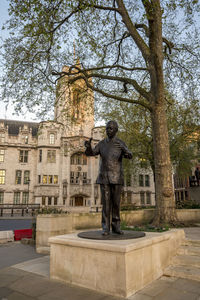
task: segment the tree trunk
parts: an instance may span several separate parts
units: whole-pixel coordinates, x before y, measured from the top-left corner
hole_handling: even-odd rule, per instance
[[[151,114],[152,120],[153,143],[155,162],[155,182],[156,204],[156,213],[153,222],[156,225],[169,224],[173,224],[177,223],[177,220],[175,208],[175,202],[173,185],[172,176],[172,171],[170,159],[167,124],[165,110],[165,106],[161,103],[155,106]]]
[[[172,171],[170,157],[167,122],[166,117],[166,109],[164,93],[163,63],[163,51],[162,28],[162,13],[159,0],[152,0],[151,10],[149,10],[149,39],[150,57],[149,61],[151,84],[151,93],[152,97],[151,101],[152,107],[151,115],[152,123],[153,147],[154,151],[155,171],[155,182],[156,204],[156,212],[154,222],[157,225],[165,224],[167,223],[174,224],[177,220],[176,216],[174,192],[172,178]]]

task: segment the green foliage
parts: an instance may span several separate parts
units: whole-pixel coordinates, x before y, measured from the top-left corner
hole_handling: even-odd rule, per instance
[[[169,230],[170,229],[168,225],[160,227],[153,226],[146,224],[148,225],[136,226],[127,226],[125,222],[123,223],[121,223],[121,230],[139,231],[148,232],[164,232]]]
[[[43,207],[36,211],[36,214],[69,214],[69,212],[67,211],[63,211],[62,209],[58,209],[53,207]]]
[[[2,76],[1,80],[2,94],[2,99],[13,102],[16,109],[19,113],[25,106],[30,112],[36,112],[40,115],[46,116],[48,112],[53,110],[56,77],[52,76],[52,72],[60,72],[63,65],[74,65],[73,41],[75,45],[76,53],[85,68],[112,66],[123,66],[112,68],[100,69],[97,73],[112,76],[117,80],[108,80],[98,77],[94,80],[95,85],[110,95],[119,95],[127,101],[132,101],[133,85],[117,79],[121,77],[136,80],[141,88],[137,90],[137,102],[145,105],[149,102],[141,98],[140,91],[150,92],[150,83],[149,70],[146,69],[146,63],[134,40],[127,30],[125,24],[120,15],[114,9],[118,7],[116,1],[92,0],[88,1],[73,0],[14,0],[10,2],[9,12],[10,18],[4,26],[11,34],[2,44]],[[197,0],[189,1],[169,0],[171,1],[161,1],[163,33],[170,43],[164,43],[164,65],[165,83],[171,94],[178,95],[183,99],[199,97],[199,70],[200,52],[198,15],[199,11],[199,4]],[[152,14],[156,8],[153,2],[149,4],[149,13],[145,9],[145,5],[150,2],[125,0],[121,1],[129,13],[129,17],[133,24],[143,24],[148,27],[148,16]],[[148,47],[149,40],[142,26],[137,32]]]
[[[122,210],[120,211],[131,211],[136,210],[149,209],[156,208],[153,206],[137,206],[134,204],[122,204],[120,209]]]
[[[183,202],[179,203],[178,207],[176,208],[181,209],[200,209],[200,203],[198,203],[194,201],[185,201],[187,202]]]
[[[99,117],[106,121],[113,119],[117,121],[119,125],[119,132],[118,136],[124,140],[133,153],[134,158],[131,162],[127,160],[124,162],[125,174],[126,176],[131,169],[132,174],[137,168],[145,167],[144,161],[146,163],[146,167],[150,166],[154,172],[153,142],[152,138],[150,113],[143,108],[138,106],[134,106],[128,103],[123,103],[107,102],[105,101],[98,113]],[[174,100],[168,94],[166,95],[167,101],[167,112],[169,135],[171,160],[177,175],[182,177],[191,175],[191,169],[197,159],[197,141],[198,143],[197,136],[200,126],[199,113],[200,115],[200,107],[198,101],[180,102]]]

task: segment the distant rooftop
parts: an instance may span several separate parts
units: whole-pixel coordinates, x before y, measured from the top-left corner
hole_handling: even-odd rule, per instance
[[[9,135],[13,135],[15,136],[19,134],[19,128],[23,129],[24,125],[26,125],[29,129],[29,131],[31,127],[32,131],[32,136],[36,136],[38,131],[39,123],[40,122],[32,122],[22,121],[14,120],[0,119],[0,123],[4,123],[7,128],[8,125],[8,131]]]

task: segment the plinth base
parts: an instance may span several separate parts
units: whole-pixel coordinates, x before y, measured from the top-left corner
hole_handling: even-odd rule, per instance
[[[135,293],[154,280],[162,276],[164,270],[170,263],[173,256],[176,255],[177,250],[185,238],[184,230],[178,229],[163,233],[146,233],[146,236],[138,239],[118,240],[95,240],[79,238],[76,234],[71,234],[53,237],[49,238],[49,242],[51,246],[50,255],[50,278],[80,286],[115,296],[128,297]]]
[[[140,238],[145,236],[145,234],[144,232],[136,231],[123,231],[123,234],[118,234],[110,232],[110,234],[105,236],[103,234],[102,236],[102,231],[90,231],[92,230],[85,232],[78,233],[78,237],[87,239],[102,240],[123,240]]]

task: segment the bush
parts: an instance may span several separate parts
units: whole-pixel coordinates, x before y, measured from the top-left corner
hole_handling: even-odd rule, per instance
[[[177,209],[200,209],[200,203],[198,203],[194,201],[184,201],[186,202],[178,203],[177,205]]]
[[[150,209],[155,208],[155,206],[137,206],[134,204],[122,204],[121,207],[121,211],[130,211],[135,210]]]
[[[50,207],[44,207],[40,208],[39,210],[37,210],[36,214],[66,214],[70,213],[68,211],[64,211],[61,209],[54,208]]]

